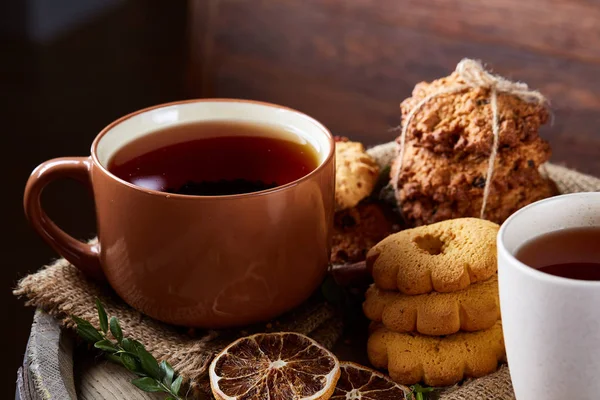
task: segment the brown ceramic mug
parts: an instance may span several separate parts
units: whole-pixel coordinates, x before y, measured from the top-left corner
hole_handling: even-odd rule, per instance
[[[24,199],[25,212],[36,230],[61,255],[88,275],[96,277],[104,276],[120,297],[133,307],[156,319],[178,325],[214,328],[236,326],[267,320],[292,308],[307,299],[323,279],[328,265],[334,206],[334,141],[328,130],[317,121],[297,111],[271,104],[249,101],[220,99],[183,101],[145,109],[119,119],[103,129],[93,142],[90,157],[59,158],[42,163],[32,174],[27,184]],[[216,120],[236,120],[274,124],[295,133],[300,141],[311,143],[319,159],[318,168],[296,181],[262,192],[223,196],[186,196],[155,191],[137,186],[118,178],[107,170],[108,162],[117,151],[135,139],[173,125]],[[88,184],[93,190],[97,219],[98,244],[89,244],[78,241],[57,227],[44,212],[40,202],[40,195],[47,183],[60,178],[75,178]]]

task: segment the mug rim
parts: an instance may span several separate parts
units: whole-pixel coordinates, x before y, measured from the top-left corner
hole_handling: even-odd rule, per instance
[[[310,179],[315,175],[322,171],[333,159],[335,152],[335,141],[329,129],[316,119],[302,112],[292,108],[272,103],[260,101],[252,100],[229,98],[197,98],[193,99],[182,100],[159,104],[138,110],[125,115],[112,122],[101,130],[92,143],[91,148],[91,158],[96,167],[100,168],[101,171],[119,183],[149,195],[172,199],[190,200],[194,199],[198,200],[203,199],[232,199],[245,198],[257,196],[263,196],[290,189]],[[325,135],[330,145],[329,152],[323,161],[315,168],[305,175],[291,182],[272,188],[254,192],[233,194],[231,195],[189,195],[169,193],[141,187],[120,178],[108,170],[99,160],[97,154],[97,148],[102,138],[116,126],[133,117],[153,110],[190,103],[236,103],[260,105],[275,109],[289,111],[309,120],[316,125]]]
[[[568,278],[554,275],[543,272],[531,267],[517,259],[504,245],[506,232],[508,226],[514,220],[531,209],[543,204],[563,201],[567,198],[572,197],[596,197],[600,200],[600,192],[579,192],[573,193],[563,194],[540,200],[524,207],[518,210],[510,216],[505,221],[501,226],[497,236],[497,244],[498,252],[508,259],[513,266],[517,269],[533,278],[544,281],[548,283],[575,286],[583,288],[600,288],[600,281],[591,281]]]

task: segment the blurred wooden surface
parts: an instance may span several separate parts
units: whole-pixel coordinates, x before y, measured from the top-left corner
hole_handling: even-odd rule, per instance
[[[554,126],[544,128],[544,135],[554,147],[553,160],[592,174],[600,175],[600,24],[600,7],[597,3],[583,0],[491,0],[485,1],[429,0],[189,0],[191,62],[188,76],[193,92],[204,97],[238,97],[259,99],[291,106],[314,116],[335,132],[372,144],[392,140],[395,134],[389,129],[399,124],[399,103],[408,96],[417,82],[447,75],[463,57],[480,58],[498,73],[513,79],[523,81],[540,90],[551,99],[555,117]]]

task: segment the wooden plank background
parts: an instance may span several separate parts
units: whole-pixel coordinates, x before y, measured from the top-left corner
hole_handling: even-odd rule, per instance
[[[493,0],[483,1],[435,0],[190,0],[189,7],[191,51],[188,78],[192,93],[198,96],[251,98],[283,104],[302,110],[320,120],[333,131],[372,144],[392,140],[396,134],[389,129],[399,124],[399,103],[408,96],[416,83],[447,75],[463,57],[480,58],[496,72],[512,79],[526,82],[550,98],[555,116],[554,125],[543,128],[543,135],[553,144],[553,160],[589,173],[600,175],[600,78],[600,8],[591,0]]]

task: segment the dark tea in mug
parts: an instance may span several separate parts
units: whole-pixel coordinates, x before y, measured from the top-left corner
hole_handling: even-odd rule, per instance
[[[317,154],[311,144],[302,140],[292,132],[271,125],[236,121],[211,121],[176,126],[157,131],[135,140],[121,148],[109,162],[108,170],[121,179],[144,188],[176,194],[209,196],[247,193],[270,189],[292,182],[308,174],[318,166]]]
[[[581,227],[560,230],[544,234],[524,243],[516,252],[516,258],[525,264],[540,271],[557,276],[574,279],[596,281],[600,281],[600,227]]]

